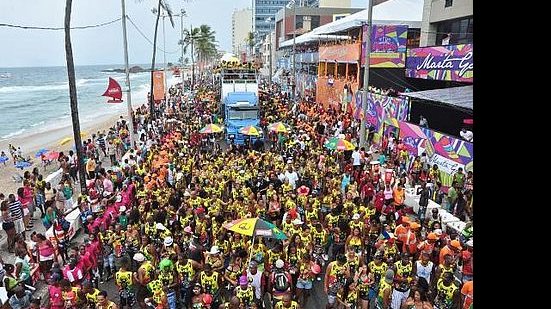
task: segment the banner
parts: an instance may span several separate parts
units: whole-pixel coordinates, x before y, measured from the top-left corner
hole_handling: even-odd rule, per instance
[[[404,68],[406,61],[406,49],[408,29],[408,25],[373,25],[371,35],[370,67],[379,68]],[[363,29],[363,37],[361,59],[362,65],[365,65],[365,55],[368,26],[364,24]]]
[[[419,156],[425,151],[429,159],[431,165],[437,164],[442,172],[442,177],[443,185],[450,186],[452,179],[452,174],[460,167],[467,171],[472,170],[473,162],[473,144],[458,138],[452,137],[429,129],[405,122],[400,122],[399,126],[400,130],[399,135],[411,156]]]
[[[351,44],[324,46],[319,46],[319,60],[322,61],[345,62],[355,62],[359,61],[360,53],[360,48],[359,43],[353,43]]]
[[[466,82],[473,83],[473,48],[472,44],[463,44],[461,45],[455,45],[428,47],[411,49],[408,50],[406,65],[406,77],[427,79],[453,81]]]
[[[369,92],[367,98],[367,113],[365,116],[368,123],[374,127],[377,134],[376,141],[381,136],[383,128],[383,124],[399,127],[399,122],[407,120],[409,112],[409,102],[407,98],[397,97],[392,97],[380,94],[377,94]],[[361,109],[362,92],[358,90],[356,100],[355,111],[354,115],[357,119],[361,119],[361,112],[357,112],[359,107]]]
[[[153,90],[154,100],[157,101],[163,100],[165,95],[164,82],[164,72],[162,71],[154,71],[153,74]]]

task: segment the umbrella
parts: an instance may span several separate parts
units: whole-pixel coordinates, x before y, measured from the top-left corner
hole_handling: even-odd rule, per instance
[[[15,165],[16,168],[20,168],[21,169],[31,166],[32,164],[31,162],[23,161],[18,161]]]
[[[242,218],[223,225],[223,227],[229,230],[240,234],[249,236],[253,236],[252,243],[251,245],[254,245],[255,236],[262,236],[276,239],[281,240],[287,239],[286,235],[278,228],[273,224],[267,221],[263,220],[259,218]],[[249,255],[249,261],[250,262],[252,255]]]
[[[3,163],[8,161],[10,159],[7,157],[0,157],[0,163]]]
[[[269,125],[268,129],[271,131],[278,133],[286,133],[290,131],[290,126],[281,122],[277,122],[270,125]]]
[[[326,148],[333,150],[354,150],[355,146],[350,142],[342,138],[333,137],[328,140],[324,145]]]
[[[219,126],[215,124],[209,124],[200,130],[199,133],[205,134],[214,133],[218,133],[222,132],[222,128]]]
[[[65,137],[67,138],[63,138],[59,143],[59,145],[64,145],[68,143],[72,140],[73,140],[73,137]],[[85,132],[81,132],[80,134],[81,138],[83,138],[88,134]]]
[[[45,159],[50,160],[54,160],[58,158],[60,153],[55,151],[51,151],[49,152],[45,155]]]
[[[36,158],[41,157],[41,156],[49,151],[48,149],[43,148],[39,150],[38,150],[35,155]]]
[[[254,126],[250,125],[251,126],[246,126],[240,129],[239,132],[244,135],[253,136],[259,136],[260,134],[259,130]]]

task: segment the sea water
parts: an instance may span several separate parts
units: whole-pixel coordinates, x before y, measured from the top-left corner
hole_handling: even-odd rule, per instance
[[[65,66],[55,67],[0,68],[0,140],[6,140],[31,134],[40,133],[71,125],[70,106],[67,71]],[[109,98],[101,96],[107,88],[109,76],[113,78],[121,85],[123,92],[126,88],[124,73],[102,72],[104,70],[124,68],[122,65],[95,65],[93,66],[75,66],[76,80],[80,122],[84,124],[103,118],[118,114],[126,116],[127,110],[126,102],[115,104],[106,103]],[[132,92],[132,104],[136,107],[146,103],[150,82],[150,72],[130,73],[130,80]],[[147,65],[139,65],[143,68],[147,68]],[[167,70],[168,79],[171,78]],[[125,94],[122,100],[126,100]]]

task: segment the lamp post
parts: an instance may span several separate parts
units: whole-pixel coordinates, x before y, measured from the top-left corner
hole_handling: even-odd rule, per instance
[[[123,40],[124,53],[125,67],[125,71],[126,79],[125,81],[127,89],[125,90],[127,99],[128,118],[128,122],[130,134],[129,135],[130,139],[131,147],[134,147],[134,129],[132,113],[133,113],[132,105],[131,100],[131,90],[129,74],[128,46],[127,41],[126,21],[125,6],[125,0],[121,0],[122,12],[122,18]]]
[[[366,137],[366,126],[367,124],[365,116],[367,112],[368,84],[369,86],[369,72],[370,60],[371,42],[372,20],[372,10],[373,6],[372,4],[372,0],[367,0],[368,17],[367,24],[368,27],[367,32],[366,42],[365,57],[365,63],[363,81],[362,106],[363,116],[361,120],[360,131],[360,147],[365,147]]]
[[[181,20],[181,38],[179,43],[181,47],[181,63],[182,65],[180,75],[181,73],[182,83],[182,88],[184,84],[184,83],[183,64],[184,66],[184,32],[183,19],[186,15],[187,16],[185,9],[181,9],[181,14],[177,15],[173,15],[175,16],[179,16]]]
[[[292,69],[292,94],[293,104],[296,105],[296,61],[296,9],[296,1],[292,0],[293,8],[293,48]]]
[[[272,47],[273,49],[272,42],[272,26],[271,21],[272,23],[272,18],[270,17],[266,19],[267,24],[268,23],[270,23],[270,27],[269,42],[268,46],[269,50],[269,86],[271,90],[272,84]]]

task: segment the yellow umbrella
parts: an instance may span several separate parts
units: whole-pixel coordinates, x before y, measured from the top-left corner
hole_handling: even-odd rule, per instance
[[[289,126],[281,122],[277,122],[272,124],[268,127],[270,129],[268,130],[278,133],[286,133],[290,131],[290,130]]]
[[[64,145],[68,143],[73,140],[73,137],[65,137],[67,138],[63,138],[59,143],[59,145]],[[81,132],[80,134],[81,138],[83,138],[88,134],[85,132]]]
[[[215,124],[209,124],[200,130],[199,133],[205,134],[214,133],[219,133],[223,131],[221,127]]]
[[[242,134],[250,136],[259,136],[260,134],[259,130],[254,126],[250,125],[251,126],[246,126],[240,129],[239,132]]]

